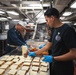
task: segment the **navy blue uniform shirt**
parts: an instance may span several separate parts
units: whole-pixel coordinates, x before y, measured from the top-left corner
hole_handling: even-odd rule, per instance
[[[17,46],[21,46],[26,44],[25,40],[22,36],[21,34],[18,30],[17,31],[15,27],[14,27],[10,29],[7,34],[7,44]],[[8,53],[13,50],[17,48],[15,47],[11,47],[7,45],[6,49],[5,52],[6,50],[5,54]]]
[[[14,28],[16,27],[11,28],[8,32],[7,37],[7,43],[11,45],[20,46],[24,45],[25,43],[26,45],[25,39],[24,39],[19,31]]]

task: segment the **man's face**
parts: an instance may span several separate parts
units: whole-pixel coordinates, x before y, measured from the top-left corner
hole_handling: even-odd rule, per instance
[[[20,25],[19,25],[17,25],[17,29],[22,32],[26,29],[22,26]]]
[[[50,27],[54,27],[54,16],[49,17],[45,16],[46,22],[46,24],[50,26]]]

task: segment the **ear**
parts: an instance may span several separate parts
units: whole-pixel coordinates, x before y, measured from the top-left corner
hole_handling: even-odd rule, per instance
[[[55,16],[52,16],[50,18],[53,22],[55,18]]]

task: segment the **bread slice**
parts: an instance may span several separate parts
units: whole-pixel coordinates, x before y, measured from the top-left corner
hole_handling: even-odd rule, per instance
[[[14,64],[10,66],[9,69],[18,69],[19,66]]]
[[[11,61],[15,62],[18,62],[20,60],[16,58]]]
[[[41,71],[47,72],[48,68],[48,67],[41,66],[40,68],[40,72]]]
[[[37,75],[39,74],[35,71],[33,71],[31,70],[29,74],[30,75]]]
[[[25,75],[26,73],[26,71],[20,70],[19,70],[16,75]]]
[[[48,75],[48,73],[46,72],[41,72],[41,70],[39,75]]]
[[[5,60],[7,61],[11,61],[15,58],[9,57],[9,58]]]
[[[8,75],[16,75],[17,71],[16,69],[12,69],[8,71]]]
[[[30,66],[32,64],[28,62],[24,62],[23,65],[24,66]]]
[[[49,63],[45,62],[42,62],[41,65],[42,66],[48,67]]]
[[[30,62],[31,63],[33,61],[29,59],[25,59],[24,62]]]
[[[5,62],[6,61],[0,61],[0,66],[2,66]]]
[[[14,64],[20,66],[21,66],[23,62],[24,61],[19,61]]]
[[[32,66],[40,66],[40,63],[34,62],[32,62]]]
[[[21,70],[23,70],[28,71],[30,67],[28,66],[22,66]]]
[[[14,63],[11,61],[6,62],[5,64],[10,66],[11,65]]]
[[[4,69],[0,69],[0,75],[3,75],[5,71]]]
[[[35,66],[32,66],[32,70],[35,71],[37,71],[38,73],[39,67]]]
[[[0,67],[2,69],[6,69],[4,70],[8,69],[9,65],[5,64]]]
[[[40,59],[33,59],[33,62],[40,62]]]

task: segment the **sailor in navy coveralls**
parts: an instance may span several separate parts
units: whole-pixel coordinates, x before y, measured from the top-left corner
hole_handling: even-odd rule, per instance
[[[19,46],[26,45],[26,41],[25,43],[26,39],[25,41],[24,37],[26,33],[26,27],[24,27],[28,24],[23,22],[24,21],[19,21],[17,25],[10,29],[7,34],[7,46],[5,52],[6,53],[8,53],[15,49]]]

